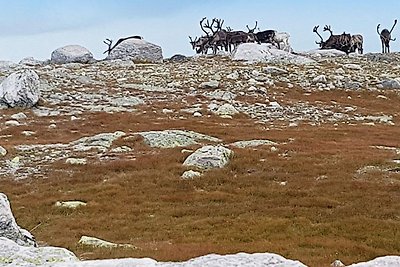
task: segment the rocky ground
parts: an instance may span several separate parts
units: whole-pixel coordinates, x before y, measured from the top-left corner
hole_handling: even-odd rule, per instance
[[[34,70],[40,78],[40,101],[31,109],[10,108],[4,107],[0,111],[0,180],[21,183],[33,183],[41,179],[53,179],[58,171],[73,173],[85,167],[89,169],[105,162],[139,161],[143,155],[150,156],[160,150],[179,148],[184,156],[176,180],[200,179],[208,170],[228,166],[233,157],[240,157],[236,150],[267,146],[268,153],[275,153],[282,159],[290,157],[292,152],[284,148],[298,137],[270,140],[267,131],[282,132],[299,132],[308,129],[339,129],[345,127],[358,129],[387,129],[389,135],[395,134],[399,123],[400,103],[400,54],[394,52],[389,55],[373,54],[346,56],[334,51],[322,52],[315,51],[296,55],[290,58],[278,55],[259,61],[255,55],[247,61],[237,60],[222,56],[200,56],[176,60],[166,60],[160,64],[137,63],[127,60],[111,60],[88,63],[47,64],[28,61],[21,64],[3,63],[0,67],[1,79],[17,71],[27,69]],[[384,166],[360,166],[356,173],[359,177],[372,172],[390,173],[391,185],[399,187],[398,169],[400,145],[392,140],[385,143],[377,142],[375,150],[391,152],[391,163]],[[230,130],[240,132],[240,123],[251,131],[251,127],[266,132],[264,139],[261,134],[240,136]],[[398,242],[393,245],[393,251],[400,252]],[[391,198],[399,200],[399,194],[394,192]],[[285,187],[286,180],[274,181]],[[42,240],[48,244],[51,240]]]

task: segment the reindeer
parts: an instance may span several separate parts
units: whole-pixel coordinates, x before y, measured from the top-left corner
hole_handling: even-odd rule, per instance
[[[258,28],[259,32],[255,33],[254,32],[257,27],[258,22],[256,20],[255,27],[252,29],[251,30],[247,24],[246,26],[248,30],[248,33],[255,34],[256,40],[259,43],[270,43],[274,44],[274,38],[276,34],[276,31],[274,30],[270,30],[260,31]]]
[[[356,34],[351,36],[350,45],[350,53],[352,53],[356,51],[356,50],[361,54],[363,54],[363,36],[359,34]]]
[[[116,45],[112,45],[113,41],[113,40],[107,38],[103,43],[104,43],[109,46],[107,50],[103,52],[103,54],[108,53],[108,55],[110,54],[112,50],[116,48],[119,44],[126,40],[131,39],[138,39],[142,40],[144,38],[141,36],[129,36],[131,37],[121,38],[114,44]]]
[[[201,36],[200,38],[197,37],[193,40],[191,36],[189,36],[190,42],[191,46],[192,44],[192,49],[196,51],[196,53],[207,54],[208,50],[210,47],[209,42],[210,38],[208,37]]]
[[[204,21],[206,18],[205,16],[200,22],[200,26],[203,32],[205,32],[209,40],[208,45],[213,49],[213,53],[216,54],[218,47],[225,48],[225,51],[229,51],[228,50],[229,43],[228,45],[227,40],[228,31],[221,28],[224,22],[223,20],[214,18],[210,25],[210,21],[208,19],[205,23]],[[211,32],[206,31],[205,28],[210,30]]]
[[[313,28],[313,32],[317,34],[320,37],[321,41],[319,42],[315,41],[320,47],[320,49],[336,49],[345,52],[347,55],[350,51],[351,47],[351,35],[344,32],[343,34],[339,35],[333,35],[333,33],[330,26],[326,25],[325,24],[324,31],[329,31],[331,35],[330,36],[325,42],[322,37],[318,32],[319,25],[318,25]]]
[[[273,38],[273,41],[278,45],[278,49],[281,49],[280,44],[282,43],[284,44],[284,48],[289,48],[289,42],[290,34],[286,32],[276,32]]]
[[[381,41],[382,49],[382,53],[390,53],[390,41],[395,41],[396,39],[397,38],[392,39],[391,36],[391,34],[394,28],[397,23],[397,18],[396,20],[395,18],[394,23],[390,31],[387,29],[386,28],[384,29],[380,32],[379,31],[380,24],[377,25],[377,32],[380,37]]]

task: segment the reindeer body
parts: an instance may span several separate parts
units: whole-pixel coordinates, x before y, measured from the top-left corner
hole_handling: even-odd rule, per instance
[[[358,34],[351,36],[350,47],[350,53],[352,53],[356,51],[357,49],[358,53],[363,54],[363,39],[362,35]]]
[[[387,29],[383,29],[380,33],[379,30],[380,24],[377,25],[377,32],[380,37],[381,41],[382,49],[382,53],[390,53],[390,41],[395,41],[396,39],[397,38],[392,39],[391,36],[391,34],[394,28],[397,23],[397,19],[396,19],[390,31]]]

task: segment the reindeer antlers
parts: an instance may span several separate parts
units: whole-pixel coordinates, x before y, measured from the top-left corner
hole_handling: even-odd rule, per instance
[[[247,29],[248,29],[249,33],[254,33],[254,32],[257,27],[258,22],[256,20],[255,25],[256,26],[252,29],[250,29],[248,25],[246,25]]]
[[[333,31],[331,30],[331,26],[329,25],[330,26],[326,25],[325,26],[323,30],[324,31],[329,31],[331,35],[333,35]]]
[[[315,41],[316,44],[321,45],[323,42],[323,38],[322,37],[318,32],[319,25],[318,25],[313,28],[313,32],[315,33],[320,37],[321,41],[319,42]]]

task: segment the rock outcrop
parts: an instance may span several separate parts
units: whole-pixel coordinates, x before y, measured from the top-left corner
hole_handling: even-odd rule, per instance
[[[276,63],[278,62],[288,64],[296,64],[301,65],[305,64],[314,63],[315,61],[309,58],[303,56],[297,55],[291,53],[286,51],[280,50],[270,44],[243,43],[239,45],[233,53],[231,59],[236,60],[251,62],[261,62]]]
[[[4,237],[15,242],[19,245],[24,246],[36,246],[36,242],[34,237],[27,230],[23,229],[18,226],[14,217],[11,210],[10,204],[6,195],[0,192],[0,237]]]
[[[183,164],[184,166],[195,167],[201,169],[205,169],[222,168],[228,164],[230,159],[233,155],[233,151],[220,145],[216,146],[207,145],[195,151],[194,153],[187,157]]]
[[[160,63],[163,61],[162,48],[159,46],[146,41],[141,39],[129,39],[122,42],[114,49],[111,52],[106,59],[109,60],[121,59],[125,60],[129,59],[135,61],[155,63]]]
[[[58,64],[75,63],[90,63],[94,61],[93,54],[87,49],[81,46],[77,45],[69,45],[59,48],[52,52],[51,57],[51,62],[54,63]]]
[[[26,70],[24,71],[20,71],[13,73],[6,78],[0,85],[0,104],[4,105],[8,107],[13,107],[30,108],[37,104],[39,100],[40,96],[40,92],[39,88],[40,84],[39,77],[34,70]]]

